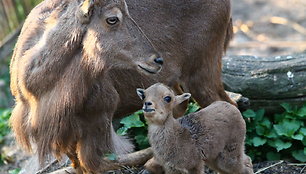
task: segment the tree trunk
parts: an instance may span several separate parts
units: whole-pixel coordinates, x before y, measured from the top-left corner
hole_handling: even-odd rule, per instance
[[[273,113],[282,111],[279,104],[286,102],[295,105],[301,105],[306,102],[306,51],[304,53],[286,56],[280,56],[265,58],[253,56],[232,56],[224,57],[223,62],[223,80],[226,90],[233,92],[242,94],[244,96],[249,98],[251,102],[251,109],[265,108],[267,112]]]

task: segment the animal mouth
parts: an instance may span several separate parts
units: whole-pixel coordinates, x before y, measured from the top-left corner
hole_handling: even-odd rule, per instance
[[[141,70],[146,72],[150,74],[156,74],[157,73],[161,70],[161,66],[156,69],[151,68],[143,66],[144,65],[138,65],[138,68],[141,69]]]
[[[150,113],[155,112],[155,109],[144,108],[143,111],[147,113]]]

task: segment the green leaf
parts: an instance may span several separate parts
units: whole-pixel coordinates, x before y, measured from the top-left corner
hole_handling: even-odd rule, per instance
[[[306,128],[301,128],[300,130],[300,134],[304,135],[305,137],[306,135]]]
[[[286,136],[289,137],[293,136],[298,129],[299,129],[302,122],[301,121],[291,120],[293,121],[286,120],[282,120],[284,121],[279,124],[275,125],[274,124],[274,128],[278,135],[282,136]]]
[[[267,138],[277,138],[278,136],[275,131],[274,129],[271,129],[269,133],[265,135]]]
[[[264,116],[265,112],[265,110],[263,109],[259,109],[256,113],[256,115],[255,120],[258,121],[262,120]]]
[[[287,149],[291,147],[292,145],[292,143],[290,142],[282,142],[284,141],[277,139],[279,140],[277,140],[274,142],[277,150],[278,152],[284,149]]]
[[[297,160],[301,162],[306,162],[306,155],[304,154],[304,150],[297,150],[292,152],[292,156]]]
[[[305,136],[302,142],[305,147],[306,145],[306,138]]]
[[[200,106],[196,103],[189,103],[187,110],[185,114],[193,113],[199,110],[200,108]]]
[[[291,113],[293,112],[293,110],[290,104],[288,103],[281,103],[283,104],[279,104],[285,109],[286,112]]]
[[[138,135],[136,136],[135,137],[136,143],[137,143],[140,149],[144,149],[150,146],[148,138],[146,135]]]
[[[260,124],[260,125],[264,126],[264,127],[269,129],[270,127],[271,129],[271,125],[272,125],[270,121],[270,119],[269,121],[266,117]]]
[[[295,120],[297,116],[295,114],[291,113],[285,113],[284,116],[285,118],[291,120]]]
[[[306,106],[302,106],[304,107],[300,108],[296,114],[300,117],[306,117]]]
[[[259,135],[263,136],[265,134],[265,130],[266,130],[263,126],[259,125],[257,126],[256,127],[256,133]]]
[[[117,134],[122,136],[127,135],[129,129],[128,128],[123,126],[124,127],[119,128],[116,132]]]
[[[252,141],[253,141],[253,145],[256,147],[264,145],[267,141],[268,140],[258,137],[254,137]]]
[[[296,134],[298,135],[293,135],[292,138],[296,140],[303,140],[304,136],[300,134]]]
[[[17,169],[9,170],[8,173],[11,174],[17,174],[22,170],[18,168]]]
[[[266,156],[266,157],[269,161],[273,161],[280,160],[281,155],[279,154],[281,153],[272,152],[268,152]]]
[[[285,114],[276,114],[275,113],[274,118],[275,123],[279,123],[280,122],[285,118]]]
[[[145,125],[140,119],[140,118],[138,114],[135,114],[131,115],[122,119],[120,122],[120,123],[124,125],[124,127],[128,128],[129,130],[129,128],[138,127],[144,127]]]
[[[243,111],[243,116],[247,118],[252,118],[256,117],[256,114],[253,110],[249,109],[247,110],[244,112]]]
[[[109,154],[105,154],[105,157],[110,160],[113,161],[117,160],[117,155],[113,153]]]

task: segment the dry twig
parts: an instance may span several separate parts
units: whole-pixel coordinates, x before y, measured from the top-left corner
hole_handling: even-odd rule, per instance
[[[35,173],[36,174],[41,174],[48,170],[49,168],[59,162],[57,161],[59,160],[54,159],[56,160],[54,160],[42,169]]]
[[[255,174],[261,173],[262,172],[268,169],[280,164],[284,162],[283,160],[279,162],[269,166],[261,169],[256,172]]]

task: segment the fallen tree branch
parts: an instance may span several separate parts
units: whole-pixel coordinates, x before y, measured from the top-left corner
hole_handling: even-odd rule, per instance
[[[284,48],[289,48],[293,47],[306,48],[306,42],[304,41],[247,41],[249,42],[244,42],[238,43],[232,42],[230,46],[236,48],[258,48],[267,47]]]
[[[289,163],[288,166],[305,166],[301,169],[300,173],[304,173],[302,172],[304,171],[306,167],[306,163]]]
[[[58,160],[54,159],[56,160],[54,160],[42,169],[35,173],[36,174],[41,174],[45,172],[52,166],[58,163]]]

